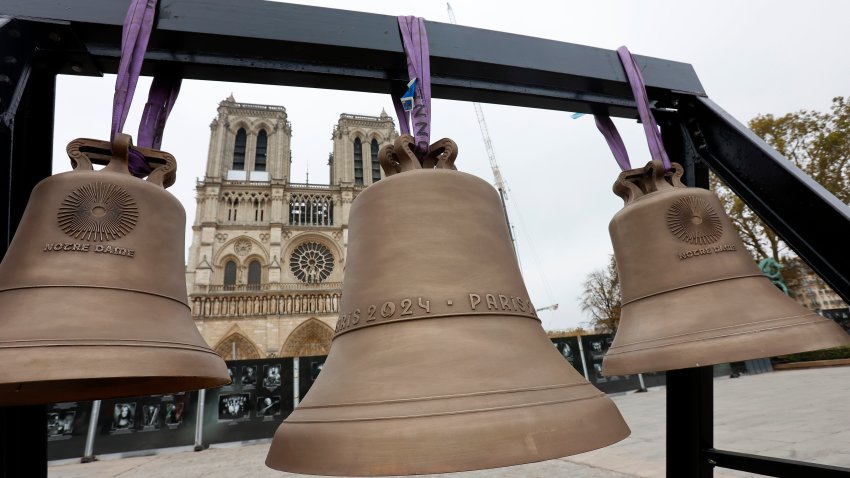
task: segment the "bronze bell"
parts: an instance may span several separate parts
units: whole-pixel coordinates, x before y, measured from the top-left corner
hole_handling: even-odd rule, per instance
[[[128,171],[129,136],[121,134],[116,138],[114,155],[109,142],[81,139],[69,143],[68,152],[75,170],[43,179],[33,190],[17,232],[0,266],[0,393],[0,406],[46,403],[167,393],[213,387],[230,382],[224,361],[207,346],[192,321],[186,293],[184,265],[185,212],[177,199],[163,189],[175,182],[176,162],[170,154],[139,147],[153,169],[146,180],[135,178]],[[101,171],[93,171],[92,163],[107,164]]]
[[[696,367],[801,352],[850,344],[850,337],[836,324],[803,307],[782,293],[761,272],[746,249],[716,195],[707,189],[685,187],[681,182],[683,167],[674,163],[671,171],[666,172],[661,162],[655,161],[642,168],[621,172],[613,191],[624,199],[626,205],[613,217],[609,227],[621,282],[622,308],[620,324],[612,345],[603,361],[603,374],[618,375]]]
[[[406,135],[380,151],[380,161],[388,177],[362,191],[352,204],[341,312],[325,367],[302,402],[277,430],[265,463],[270,467],[289,472],[322,475],[371,476],[419,474],[481,469],[552,459],[604,447],[625,438],[630,432],[612,401],[581,377],[551,344],[528,297],[510,241],[498,194],[490,184],[476,177],[452,169],[457,146],[445,139],[434,144],[423,168],[410,152],[414,139]]]

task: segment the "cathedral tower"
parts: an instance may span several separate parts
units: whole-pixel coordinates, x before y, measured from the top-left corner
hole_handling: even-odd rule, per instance
[[[205,178],[197,183],[197,209],[186,275],[194,321],[208,343],[226,359],[262,358],[272,356],[326,355],[338,312],[345,258],[349,206],[359,192],[382,177],[377,161],[377,149],[397,138],[393,121],[384,111],[379,117],[342,114],[333,131],[333,151],[329,161],[331,185],[293,183],[290,179],[291,151],[291,129],[284,106],[237,103],[232,96],[221,102],[212,125]]]

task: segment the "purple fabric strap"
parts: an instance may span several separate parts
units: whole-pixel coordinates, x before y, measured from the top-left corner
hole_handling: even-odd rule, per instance
[[[413,134],[415,142],[415,154],[420,160],[426,156],[429,150],[430,140],[431,106],[430,56],[427,36],[424,19],[413,16],[399,16],[398,21],[403,43],[404,50],[407,58],[408,72],[410,79],[417,78],[414,99],[414,106],[411,112],[412,119],[408,119],[408,114],[402,107],[400,100],[393,95],[393,101],[402,134]]]
[[[623,141],[618,131],[609,116],[601,115],[594,115],[595,122],[598,129],[604,136],[618,164],[623,171],[631,169],[629,157]]]
[[[663,144],[658,125],[651,111],[643,77],[632,55],[625,46],[621,46],[617,51],[633,93],[640,118],[644,128],[652,160],[662,161],[665,169],[670,170],[670,161]],[[594,115],[597,127],[605,138],[617,162],[623,170],[631,169],[630,163],[625,146],[615,126],[608,116],[600,115]]]
[[[131,0],[123,26],[121,54],[115,88],[111,133],[111,140],[118,133],[122,131],[130,108],[155,18],[157,0]],[[175,102],[181,83],[181,79],[168,77],[163,78],[157,77],[153,81],[137,137],[138,146],[158,149],[161,143],[165,122]],[[141,153],[131,148],[129,158],[129,169],[134,176],[143,177],[150,173],[150,169]]]
[[[138,135],[138,146],[156,149],[161,149],[162,137],[166,121],[177,99],[182,81],[180,77],[159,76],[154,78],[149,92],[149,96],[140,123]]]

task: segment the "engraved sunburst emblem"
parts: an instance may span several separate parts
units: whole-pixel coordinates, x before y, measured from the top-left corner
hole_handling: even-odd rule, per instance
[[[137,206],[133,198],[122,188],[113,184],[96,183],[82,186],[69,194],[63,201],[59,209],[57,217],[60,228],[67,234],[76,239],[95,242],[104,242],[121,238],[133,230],[138,220],[139,215]]]
[[[691,244],[702,245],[710,244],[717,241],[721,237],[723,230],[719,216],[711,206],[704,200],[695,196],[685,196],[672,204],[669,208],[667,214],[667,224],[671,233],[678,238]]]

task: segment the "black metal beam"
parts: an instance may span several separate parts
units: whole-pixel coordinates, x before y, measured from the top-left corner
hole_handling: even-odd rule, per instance
[[[406,64],[395,17],[391,16],[255,0],[162,0],[143,73],[150,74],[165,64],[178,67],[185,78],[312,87],[390,93],[393,81],[407,81]],[[431,60],[433,97],[585,112],[598,111],[617,116],[634,117],[634,104],[619,59],[614,51],[512,34],[427,21]],[[14,0],[3,6],[2,14],[21,19],[64,23],[103,72],[115,72],[120,51],[120,31],[127,3],[110,0]],[[669,103],[675,91],[698,95],[706,94],[690,64],[638,56],[651,98],[662,104]],[[85,67],[79,51],[62,51],[71,58],[62,73],[101,73]]]
[[[850,473],[850,469],[833,466],[810,463],[793,460],[755,455],[715,449],[710,449],[705,451],[705,456],[715,466],[775,477],[786,478],[797,478],[801,477],[812,478],[846,478]]]
[[[5,254],[26,206],[32,189],[39,180],[51,175],[55,86],[55,66],[39,55],[37,45],[43,40],[50,41],[41,29],[30,29],[28,25],[18,25],[14,22],[3,22],[0,26],[0,55],[3,59],[0,71],[3,84],[0,88],[0,258]],[[47,475],[46,405],[18,407],[0,407],[0,478],[27,477],[39,478]]]
[[[683,99],[679,105],[679,113],[690,137],[702,159],[801,257],[846,301],[850,302],[850,255],[846,254],[846,238],[850,236],[850,208],[835,197],[708,98],[691,96]]]
[[[713,447],[713,366],[667,371],[666,440],[666,477],[712,478],[713,474],[713,467],[705,457],[703,451]],[[676,154],[686,170],[685,184],[691,187],[701,187],[706,189],[709,185],[708,170],[693,150],[693,145],[686,136],[675,134],[677,125],[666,120],[661,120],[666,133],[664,145],[673,147],[670,152]]]
[[[703,450],[713,447],[713,380],[712,367],[697,368],[667,371],[666,444],[666,477],[671,478],[711,478],[713,474],[713,467],[704,455]]]
[[[47,444],[46,431],[47,405],[36,405],[34,406],[8,407],[0,407],[0,478],[47,478]]]

